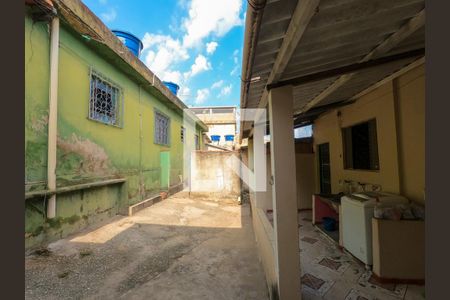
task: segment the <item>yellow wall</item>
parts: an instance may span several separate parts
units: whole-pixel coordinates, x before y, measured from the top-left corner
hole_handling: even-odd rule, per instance
[[[424,177],[424,105],[425,101],[424,90],[424,67],[420,66],[387,83],[360,98],[353,104],[330,111],[319,118],[314,123],[314,146],[316,154],[318,144],[330,142],[331,181],[333,194],[343,191],[342,180],[348,180],[381,185],[384,191],[403,194],[414,201],[423,201]],[[361,122],[367,121],[376,117],[379,160],[380,169],[376,171],[358,170],[345,170],[343,164],[343,149],[341,128],[351,126]],[[316,178],[318,178],[317,165],[317,154],[316,156]]]
[[[423,197],[425,186],[425,72],[424,65],[400,77],[394,81],[394,86],[396,87],[397,111],[398,128],[400,173],[401,173],[400,183],[402,194],[415,201],[423,202]]]
[[[297,193],[297,209],[312,209],[312,195],[314,192],[314,188],[315,184],[314,177],[310,175],[314,172],[314,153],[295,153],[296,161],[296,171]]]

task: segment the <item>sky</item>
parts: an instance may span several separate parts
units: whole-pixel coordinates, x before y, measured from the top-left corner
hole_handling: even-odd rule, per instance
[[[140,59],[162,80],[177,83],[180,87],[178,94],[179,98],[189,106],[208,106],[239,105],[240,99],[240,87],[241,65],[244,34],[244,20],[247,1],[239,0],[136,0],[132,1],[118,0],[82,0],[110,29],[118,29],[130,32],[142,40],[144,47]]]

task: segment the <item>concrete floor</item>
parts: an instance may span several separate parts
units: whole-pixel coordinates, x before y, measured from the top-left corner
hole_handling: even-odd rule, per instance
[[[61,240],[49,245],[49,252],[27,256],[25,260],[26,299],[223,299],[268,299],[266,284],[262,267],[258,260],[248,205],[221,204],[216,202],[195,200],[175,196],[141,211],[132,217],[116,217],[105,224],[84,231],[77,235]]]
[[[311,211],[304,211],[298,214],[299,222],[300,256],[301,263],[302,289],[302,299],[305,300],[327,299],[332,300],[336,299],[349,300],[397,300],[401,299],[406,300],[418,300],[425,299],[424,294],[425,290],[423,285],[389,284],[380,284],[373,280],[371,271],[367,271],[363,264],[346,252],[341,250],[333,240],[311,224]]]

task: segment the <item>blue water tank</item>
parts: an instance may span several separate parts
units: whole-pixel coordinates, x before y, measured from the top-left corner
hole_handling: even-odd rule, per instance
[[[225,141],[234,141],[234,135],[225,135]]]
[[[119,30],[112,30],[112,31],[125,45],[130,51],[138,57],[139,57],[140,54],[143,48],[143,44],[140,39],[136,37],[136,36],[128,32]]]
[[[163,82],[166,86],[173,94],[177,95],[178,91],[180,87],[176,84],[172,82],[163,81]]]
[[[220,135],[211,135],[211,140],[215,142],[216,142],[220,141]]]

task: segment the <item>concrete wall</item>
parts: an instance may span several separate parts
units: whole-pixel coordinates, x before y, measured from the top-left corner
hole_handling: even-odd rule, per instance
[[[239,173],[235,173],[234,169],[240,171],[239,156],[239,152],[194,151],[192,159],[190,189],[191,195],[195,195],[199,196],[203,195],[209,198],[228,199],[236,200],[240,195],[240,180]]]
[[[266,216],[265,211],[262,209],[257,207],[254,201],[253,197],[251,197],[252,217],[253,228],[256,242],[258,250],[258,255],[264,269],[269,292],[271,294],[274,292],[271,290],[277,286],[277,274],[275,256],[274,239],[274,235],[273,228]]]
[[[397,104],[397,117],[399,161],[400,169],[400,188],[403,195],[417,202],[424,202],[425,178],[425,73],[424,66],[411,71],[400,77],[394,81],[395,93]]]
[[[25,149],[25,183],[26,189],[43,189],[46,187],[47,165],[47,147],[49,92],[49,53],[50,49],[47,23],[33,23],[30,17],[25,17],[25,35],[24,39],[25,47]]]
[[[423,191],[425,187],[424,174],[424,107],[425,103],[424,84],[425,77],[423,64],[422,65],[383,85],[358,99],[355,103],[329,112],[318,118],[314,123],[314,141],[315,153],[317,153],[317,145],[326,142],[330,143],[331,184],[333,193],[343,192],[343,180],[350,180],[381,185],[384,191],[403,194],[412,200],[423,203]],[[376,117],[379,160],[380,169],[376,171],[354,170],[344,169],[343,162],[343,150],[341,128],[351,126],[360,122],[367,121]],[[318,158],[316,154],[316,180],[318,183]],[[337,115],[339,110],[341,115]]]
[[[268,149],[266,153],[266,191],[253,192],[255,193],[255,203],[258,208],[263,209],[261,210],[265,212],[268,210],[272,210],[273,208],[273,194],[272,187],[273,187],[271,179],[272,170],[271,161],[270,150]],[[256,176],[258,176],[257,173]]]
[[[240,149],[241,160],[244,165],[248,168],[249,167],[248,156],[248,148],[246,147]],[[249,191],[249,187],[245,182],[241,181],[241,187],[242,191],[246,191],[247,192]]]
[[[311,141],[296,144],[296,171],[297,193],[297,201],[298,209],[312,209],[312,195],[314,194],[315,182],[315,177],[312,175],[315,171],[314,154],[312,150],[313,146]],[[267,173],[266,180],[266,191],[256,192],[257,196],[255,202],[256,206],[264,211],[273,209],[272,192],[272,187],[270,177],[272,173],[271,168],[271,164],[270,149],[267,149],[266,156],[266,169]]]
[[[106,55],[98,48],[91,48],[89,42],[83,39],[61,23],[59,57],[57,165],[56,172],[58,188],[84,183],[97,182],[112,178],[126,178],[126,184],[102,187],[106,192],[98,193],[97,189],[82,189],[71,194],[57,195],[57,219],[68,224],[65,230],[57,233],[48,229],[50,221],[44,218],[44,198],[27,200],[25,215],[27,245],[31,246],[41,242],[64,236],[78,229],[81,223],[96,222],[105,209],[109,209],[111,214],[116,214],[120,206],[128,206],[139,202],[168,188],[160,185],[161,171],[160,152],[170,152],[170,186],[180,184],[180,175],[183,175],[183,147],[188,146],[194,148],[194,134],[202,135],[199,127],[186,128],[185,145],[181,141],[181,126],[183,126],[183,112],[169,107],[168,100],[146,89],[118,68],[109,60],[105,60]],[[42,190],[46,189],[47,171],[47,140],[49,73],[49,30],[46,22],[33,22],[28,10],[25,19],[25,131],[25,186],[26,192]],[[88,119],[90,91],[90,68],[102,74],[121,87],[123,94],[123,128],[111,126]],[[170,146],[162,146],[154,143],[154,112],[155,108],[170,117]],[[87,200],[99,204],[94,211],[85,210]]]
[[[267,216],[266,211],[269,209],[273,209],[272,192],[272,185],[270,184],[271,166],[270,153],[269,149],[266,153],[266,171],[267,175],[266,180],[266,191],[256,192],[251,189],[249,191],[252,215],[252,221],[256,242],[258,249],[258,255],[264,269],[267,283],[270,294],[276,293],[278,284],[278,279],[275,256],[275,250],[274,229]],[[248,140],[247,156],[248,168],[254,173],[254,158],[253,139]]]
[[[314,194],[315,184],[314,176],[310,175],[315,173],[314,172],[315,165],[314,160],[314,153],[296,153],[296,170],[297,192],[297,201],[298,209],[312,209],[312,195]]]
[[[119,213],[121,202],[126,196],[126,190],[121,183],[113,185],[81,190],[57,195],[56,218],[50,219],[45,219],[45,201],[38,197],[26,200],[25,209],[25,247],[26,249],[62,238],[85,227],[90,224],[103,221]]]

